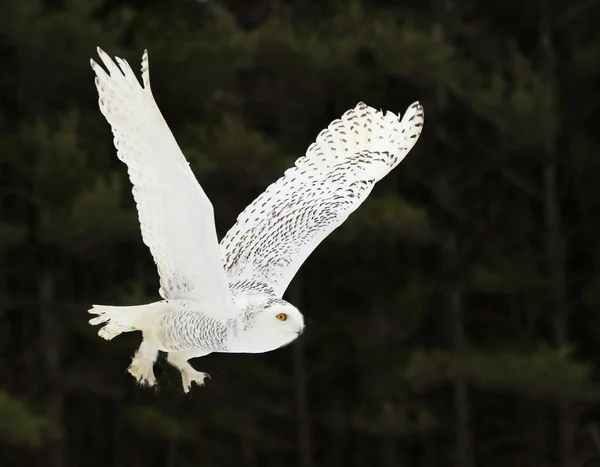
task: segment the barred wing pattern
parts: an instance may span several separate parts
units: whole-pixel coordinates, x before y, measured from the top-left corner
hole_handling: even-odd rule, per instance
[[[423,107],[417,101],[409,107],[403,118],[390,112],[377,111],[362,102],[324,129],[302,157],[238,216],[236,223],[221,242],[221,253],[232,292],[239,294],[267,291],[280,298],[302,264],[320,243],[363,203],[376,183],[400,163],[413,147],[422,131],[424,116]]]
[[[147,51],[144,55],[142,63],[142,87],[128,63],[120,58],[115,59],[118,65],[99,48],[98,53],[108,73],[92,59],[91,64],[96,76],[100,110],[111,126],[119,159],[127,165],[130,179],[133,185],[133,194],[137,207],[143,241],[149,248],[156,264],[160,278],[160,294],[165,299],[188,298],[200,301],[207,312],[224,313],[232,310],[232,299],[222,264],[219,250],[212,205],[196,179],[159,109],[154,99],[150,88]]]

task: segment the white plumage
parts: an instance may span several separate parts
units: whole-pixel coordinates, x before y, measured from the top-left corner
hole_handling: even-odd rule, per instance
[[[98,53],[109,73],[92,60],[101,111],[111,126],[119,159],[127,165],[139,216],[143,241],[150,249],[159,273],[161,301],[133,307],[94,306],[89,312],[97,315],[89,323],[105,325],[98,331],[101,338],[110,339],[123,332],[142,330],[143,340],[128,371],[142,384],[155,385],[153,366],[159,351],[168,352],[168,361],[181,371],[185,392],[194,381],[201,385],[207,375],[193,369],[187,360],[214,352],[258,353],[270,351],[292,342],[304,329],[303,316],[295,307],[281,298],[293,277],[311,252],[365,200],[375,184],[401,162],[416,142],[422,130],[424,113],[418,101],[410,106],[402,119],[391,112],[385,114],[361,103],[330,124],[295,164],[242,212],[218,247],[212,204],[197,181],[155,102],[150,87],[147,51],[142,57],[142,87],[127,62],[116,57],[117,65],[99,48]]]

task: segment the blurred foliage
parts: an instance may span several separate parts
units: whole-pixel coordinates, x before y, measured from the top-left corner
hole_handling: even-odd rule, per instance
[[[460,377],[480,387],[515,391],[519,393],[535,396],[555,396],[565,395],[584,402],[595,401],[600,397],[600,388],[589,381],[592,371],[591,366],[577,362],[571,358],[567,349],[555,349],[543,347],[526,352],[513,350],[492,351],[470,350],[460,355],[453,355],[440,350],[414,351],[403,373],[404,377],[421,390],[426,387],[453,381]]]
[[[21,400],[10,395],[4,391],[0,391],[0,433],[2,433],[4,439],[10,443],[32,447],[38,447],[52,433],[52,429],[56,430],[56,427],[52,427],[51,421],[46,417],[33,413],[26,403]]]
[[[595,465],[600,461],[592,430],[597,424],[600,326],[598,193],[600,90],[600,2],[476,3],[464,0],[427,2],[376,0],[221,0],[23,0],[0,3],[0,278],[0,454],[2,465],[40,467],[154,465],[351,467],[364,465],[441,467]],[[89,62],[97,47],[128,60],[137,72],[143,49],[149,50],[152,87],[157,103],[214,207],[218,233],[223,236],[241,210],[287,169],[327,124],[360,101],[398,113],[417,99],[425,106],[425,132],[407,159],[375,187],[368,200],[309,257],[286,297],[304,311],[308,327],[300,343],[263,355],[211,355],[192,363],[213,376],[206,386],[182,395],[180,376],[162,360],[156,366],[158,389],[139,389],[125,372],[140,337],[136,332],[105,343],[88,324],[86,311],[92,303],[136,304],[158,299],[155,267],[141,237],[125,166],[116,159],[110,129],[100,113]]]

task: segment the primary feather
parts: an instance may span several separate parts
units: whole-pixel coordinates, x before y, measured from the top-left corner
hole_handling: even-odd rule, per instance
[[[423,125],[423,110],[419,103],[412,104],[404,116],[380,112],[361,102],[323,130],[304,155],[261,195],[242,212],[219,246],[217,239],[212,205],[194,176],[155,102],[150,87],[147,52],[142,58],[142,86],[125,60],[116,58],[116,63],[98,48],[98,54],[108,72],[92,60],[101,111],[111,126],[119,159],[127,165],[138,213],[143,241],[149,247],[159,272],[161,301],[133,307],[95,305],[88,312],[97,315],[90,323],[103,325],[98,334],[110,340],[123,332],[141,330],[144,338],[128,370],[140,383],[155,385],[153,365],[160,350],[168,352],[168,361],[180,370],[185,392],[195,382],[202,384],[207,375],[193,369],[187,360],[214,352],[267,352],[292,342],[303,330],[304,320],[300,311],[280,298],[301,265],[321,241],[347,218],[366,198],[375,184],[405,157],[418,139]]]

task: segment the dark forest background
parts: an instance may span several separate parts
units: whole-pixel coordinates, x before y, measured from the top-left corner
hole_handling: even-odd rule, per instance
[[[0,461],[1,467],[189,467],[396,467],[600,466],[600,1],[346,0],[5,0],[0,3]],[[126,370],[141,336],[126,334],[108,343],[98,337],[86,312],[92,303],[136,304],[158,299],[158,277],[149,252],[142,243],[125,166],[117,160],[109,127],[100,113],[89,62],[97,47],[127,59],[137,71],[144,47],[149,50],[153,95],[215,208],[218,231],[223,236],[239,212],[305,150],[321,129],[361,100],[374,107],[402,112],[416,99],[425,106],[425,130],[410,156],[376,187],[364,205],[313,253],[285,295],[305,313],[308,329],[295,345],[263,355],[212,355],[191,362],[213,378],[184,396],[179,374],[162,360],[157,364],[158,390],[138,388]]]

